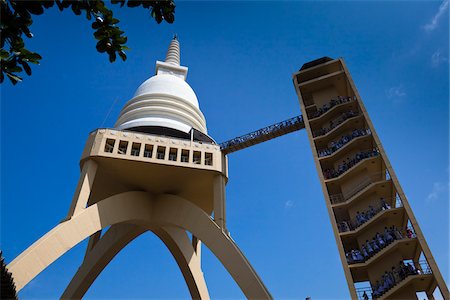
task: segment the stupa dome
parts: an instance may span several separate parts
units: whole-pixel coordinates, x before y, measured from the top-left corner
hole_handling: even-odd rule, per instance
[[[199,108],[199,104],[195,93],[188,83],[178,77],[172,75],[166,74],[160,74],[162,75],[157,75],[150,78],[140,85],[136,91],[133,98],[140,97],[146,95],[155,95],[160,94],[173,97],[182,99],[188,102],[197,108]]]
[[[156,74],[142,83],[136,91],[132,99],[127,102],[123,108],[115,125],[115,127],[121,130],[127,129],[129,130],[147,128],[164,128],[188,133],[193,129],[197,130],[204,134],[207,134],[206,121],[199,107],[199,103],[196,94],[186,81],[188,68],[180,65],[180,54],[179,43],[176,37],[171,41],[165,62],[157,61],[156,66]]]

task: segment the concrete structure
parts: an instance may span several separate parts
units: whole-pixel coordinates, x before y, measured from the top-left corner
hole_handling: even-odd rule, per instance
[[[156,62],[156,75],[144,82],[122,110],[114,129],[98,129],[90,134],[81,159],[81,176],[67,216],[64,220],[27,249],[8,265],[18,292],[43,270],[62,255],[84,239],[89,238],[85,257],[80,267],[61,298],[78,299],[82,297],[99,274],[121,249],[142,233],[152,231],[163,241],[176,260],[185,279],[193,299],[208,299],[209,295],[201,267],[201,244],[204,243],[214,253],[237,283],[247,298],[258,299],[271,299],[271,295],[245,257],[231,238],[226,228],[225,197],[225,185],[227,181],[227,160],[214,140],[207,135],[206,122],[200,110],[196,95],[185,81],[188,69],[180,65],[180,53],[179,42],[174,38],[170,45],[165,62]],[[109,226],[108,230],[101,234]]]
[[[429,299],[433,299],[433,293],[437,287],[444,299],[450,299],[449,291],[427,244],[395,173],[388,159],[346,66],[342,59],[323,58],[306,64],[294,75],[293,80],[299,99],[305,125],[315,161],[348,285],[352,298],[364,299],[364,294],[371,299],[372,295],[378,299],[416,299],[416,292],[425,292]],[[355,288],[355,284],[360,285],[366,283],[366,288]],[[389,284],[381,287],[383,280]],[[392,278],[395,285],[389,283]]]

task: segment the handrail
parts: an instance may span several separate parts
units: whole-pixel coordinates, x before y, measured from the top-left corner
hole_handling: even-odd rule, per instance
[[[352,133],[351,135],[347,135],[342,137],[337,141],[332,141],[330,144],[333,146],[319,150],[318,151],[318,157],[321,158],[327,157],[338,151],[355,139],[366,136],[370,135],[371,133],[370,129],[355,129]]]
[[[345,193],[346,194],[341,193],[330,195],[330,200],[331,204],[336,204],[341,203],[347,201],[351,199],[360,192],[372,184],[382,181],[389,180],[390,176],[387,170],[385,171],[387,172],[378,172],[374,173],[367,177],[363,180],[356,186],[350,190]]]
[[[412,226],[409,226],[404,229],[399,229],[391,226],[388,230],[388,232],[380,233],[379,236],[375,235],[370,241],[369,239],[369,245],[363,244],[363,248],[352,249],[346,252],[345,254],[349,265],[368,262],[372,258],[390,245],[396,241],[400,241],[402,240],[416,238],[416,234]],[[378,241],[380,237],[383,241]],[[389,232],[389,236],[387,235]]]
[[[243,149],[286,134],[292,132],[305,128],[303,117],[300,115],[281,122],[265,127],[253,132],[235,138],[220,144],[221,151],[225,154],[227,154]]]
[[[338,96],[338,99],[332,99],[327,103],[326,103],[319,108],[314,112],[310,114],[308,114],[308,118],[312,121],[317,119],[323,115],[330,111],[335,107],[339,105],[344,104],[355,101],[357,97],[346,97]]]
[[[368,222],[375,217],[381,212],[385,210],[395,209],[396,208],[403,207],[403,203],[398,195],[397,195],[389,200],[395,200],[395,207],[391,207],[384,198],[381,198],[381,205],[376,208],[370,205],[367,211],[359,214],[353,219],[344,220],[337,222],[338,226],[338,229],[340,233],[346,232],[353,231],[360,227],[364,224]]]
[[[385,294],[391,289],[397,285],[401,282],[405,280],[410,276],[415,275],[430,274],[432,273],[431,269],[426,260],[419,261],[410,261],[405,264],[403,260],[397,267],[393,266],[391,270],[386,270],[386,272],[375,285],[372,286],[373,293],[371,298],[376,299]]]
[[[336,178],[347,172],[347,171],[351,169],[359,163],[359,162],[364,160],[368,158],[375,157],[379,156],[379,152],[378,149],[374,148],[373,150],[363,151],[358,153],[349,161],[339,165],[337,170],[329,168],[328,168],[323,171],[323,175],[326,181],[327,180],[328,180]]]
[[[352,110],[345,112],[342,114],[337,118],[332,121],[330,121],[330,126],[326,128],[322,128],[313,132],[312,134],[314,139],[315,138],[325,135],[329,132],[336,128],[348,119],[361,115],[359,111],[355,111]]]
[[[386,270],[386,273],[374,284],[370,287],[357,288],[356,290],[357,296],[359,300],[374,300],[384,295],[390,290],[408,278],[409,276],[418,275],[432,274],[432,271],[427,261],[425,260],[421,260],[419,261],[406,261],[406,265],[403,261],[403,265],[393,266],[391,270]]]

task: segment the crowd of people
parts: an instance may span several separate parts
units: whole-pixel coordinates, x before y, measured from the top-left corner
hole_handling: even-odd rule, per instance
[[[374,157],[379,155],[378,149],[374,148],[374,149],[366,151],[362,151],[358,153],[352,158],[348,158],[338,165],[337,169],[328,168],[323,171],[324,178],[327,179],[331,179],[339,176],[355,165],[362,160],[367,158]]]
[[[349,110],[340,115],[337,119],[330,121],[329,126],[330,127],[320,128],[320,129],[313,132],[313,138],[327,134],[329,132],[348,119],[356,116],[360,113],[356,110]]]
[[[323,106],[319,108],[314,112],[308,115],[310,116],[307,116],[311,119],[316,118],[322,115],[337,105],[349,102],[353,100],[356,100],[356,96],[352,97],[347,97],[339,96],[335,99],[331,99],[329,103],[324,104]]]
[[[413,275],[422,274],[421,270],[414,267],[412,263],[409,262],[405,265],[404,261],[400,261],[396,268],[394,265],[389,271],[385,271],[380,280],[377,280],[375,284],[372,287],[372,299],[377,299],[398,283],[405,279],[407,276]]]
[[[287,129],[292,130],[288,132],[294,131],[292,129],[295,125],[298,128],[302,128],[303,120],[303,116],[298,116],[293,118],[262,128],[258,130],[236,138],[220,144],[221,149],[225,149],[240,145],[251,140],[256,139],[263,136],[276,133]]]
[[[357,210],[356,216],[354,220],[348,220],[342,221],[338,223],[338,227],[340,232],[344,232],[352,230],[354,230],[368,221],[376,215],[379,211],[390,209],[391,207],[386,201],[383,197],[381,198],[380,199],[380,204],[378,208],[375,208],[371,205],[370,204],[368,210],[362,212],[358,211]]]
[[[366,242],[362,244],[361,249],[352,249],[346,252],[346,257],[348,264],[361,263],[366,261],[377,253],[384,248],[396,240],[399,240],[405,238],[412,238],[416,236],[412,229],[407,227],[404,231],[395,226],[386,227],[382,233],[377,232],[374,237],[370,240],[366,240]]]
[[[351,134],[346,135],[342,136],[339,140],[331,142],[329,147],[318,151],[319,158],[320,157],[322,157],[330,155],[338,150],[355,138],[371,134],[371,133],[370,129],[354,129]]]

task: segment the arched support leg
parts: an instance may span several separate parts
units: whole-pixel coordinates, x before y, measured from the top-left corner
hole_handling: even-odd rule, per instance
[[[145,227],[123,223],[114,225],[103,235],[92,250],[88,252],[82,264],[62,295],[60,299],[81,299],[98,276],[114,257],[135,238],[146,231]],[[189,238],[183,229],[166,227],[152,230],[166,245],[176,260],[183,274],[193,299],[209,299],[209,296],[202,272],[200,268],[200,262],[195,254],[190,242]]]
[[[81,299],[98,276],[115,256],[128,244],[137,237],[146,231],[144,227],[136,225],[124,223],[120,223],[111,226],[103,236],[96,242],[94,247],[87,249],[85,257],[81,265],[74,276],[62,295],[60,299]]]
[[[166,226],[152,231],[163,241],[174,257],[183,275],[191,295],[192,299],[210,299],[209,294],[202,270],[201,269],[201,257],[198,256],[185,230],[175,227]]]
[[[190,202],[180,197],[172,195],[162,195],[155,199],[153,207],[154,210],[153,221],[164,226],[163,224],[174,225],[186,229],[203,242],[215,255],[221,262],[239,286],[248,299],[272,299],[272,297],[262,281],[239,248],[234,242],[229,235],[225,234],[219,226],[203,211]]]
[[[140,220],[144,223],[150,221],[152,217],[152,200],[151,196],[144,192],[127,192],[109,197],[80,211],[70,219],[60,223],[34,243],[11,262],[8,266],[8,270],[12,273],[16,286],[18,292],[36,276],[47,267],[62,255],[83,240],[106,227],[115,224],[135,220]]]
[[[146,192],[127,192],[107,198],[82,210],[68,221],[61,223],[36,242],[10,263],[8,267],[15,280],[18,291],[50,264],[81,241],[98,231],[108,226],[119,223],[130,222],[145,226],[174,226],[186,229],[201,240],[219,259],[237,283],[247,298],[256,299],[273,299],[257,274],[232,239],[222,232],[221,228],[203,211],[192,203],[182,198],[170,195],[163,195],[154,200]]]
[[[88,254],[94,247],[99,240],[101,236],[102,232],[103,231],[98,231],[89,237],[89,239],[88,244],[86,250],[85,256],[84,260]]]

